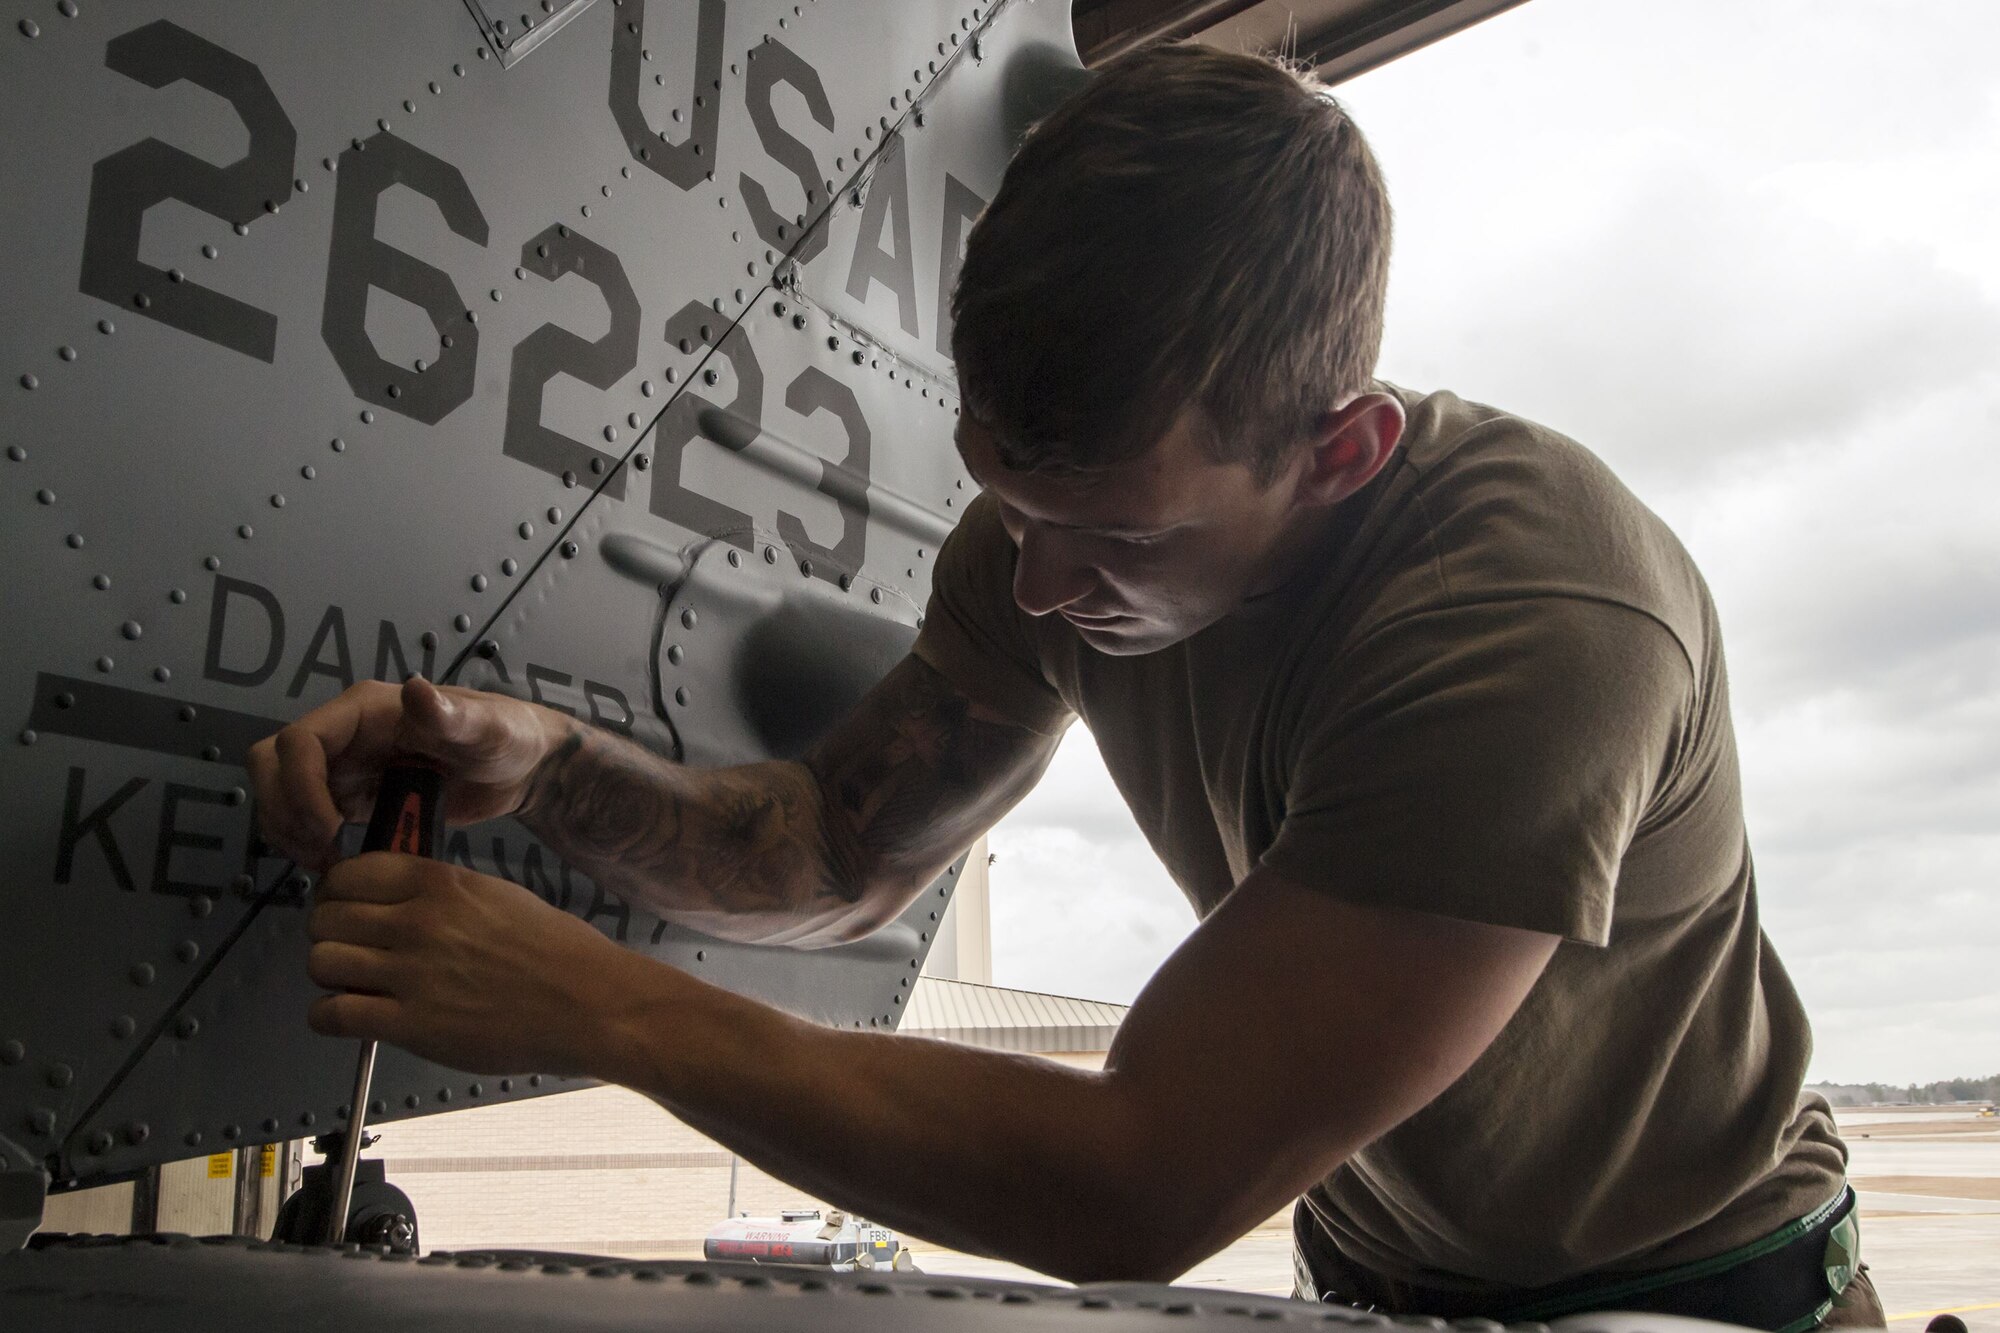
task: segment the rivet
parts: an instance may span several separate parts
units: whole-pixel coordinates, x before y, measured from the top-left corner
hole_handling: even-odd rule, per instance
[[[128,977],[134,985],[142,987],[150,985],[154,981],[156,974],[155,968],[151,964],[142,962],[133,965],[128,972]]]
[[[640,385],[641,396],[648,397],[654,396],[655,391],[652,380],[643,380]]]
[[[698,962],[706,960],[706,954],[705,950],[697,950],[695,957]]]
[[[683,610],[681,617],[681,622],[685,628],[691,629],[696,626],[698,619],[696,610],[690,607]]]
[[[192,722],[197,716],[197,710],[192,704],[182,704],[178,710],[177,715],[182,722]]]
[[[206,762],[219,762],[221,758],[220,746],[210,745],[203,748],[201,756]]]
[[[844,591],[851,589],[852,577],[846,574],[842,574],[838,580],[838,586]]]
[[[330,441],[330,447],[333,452],[337,453],[341,453],[345,452],[347,446],[343,439],[336,437]]]
[[[813,571],[813,566],[809,560],[801,560],[799,565],[801,574],[805,576],[810,577]]]
[[[38,734],[33,728],[24,728],[18,735],[19,742],[24,745],[32,745],[38,742]]]
[[[480,642],[477,649],[480,656],[487,659],[494,659],[497,655],[497,645],[493,640],[487,639]]]
[[[422,1098],[416,1094],[412,1093],[406,1095],[404,1099],[404,1103],[407,1109],[416,1109],[421,1106]]]
[[[883,594],[881,588],[875,588],[871,590],[871,601],[878,604],[883,601]]]
[[[674,697],[676,704],[684,706],[689,702],[689,693],[685,687],[676,689]]]
[[[248,235],[249,228],[247,223],[238,223],[233,226],[234,233],[240,237]]]
[[[80,533],[71,533],[66,536],[65,543],[70,549],[81,549],[85,544],[84,539]]]
[[[112,1136],[106,1132],[100,1131],[91,1136],[87,1145],[87,1151],[94,1155],[101,1155],[109,1151],[112,1145]]]
[[[774,547],[766,546],[763,552],[763,558],[767,564],[774,564],[776,560],[776,551]]]
[[[278,1119],[274,1117],[267,1117],[262,1123],[263,1131],[267,1133],[274,1133],[278,1131],[280,1127],[280,1123]]]
[[[69,1087],[74,1080],[74,1070],[66,1064],[58,1063],[50,1066],[46,1072],[45,1079],[49,1087],[59,1090]]]
[[[667,383],[671,384],[677,382],[678,376],[678,370],[672,367],[668,367],[663,370],[663,375]]]
[[[75,695],[69,691],[60,691],[54,696],[53,701],[56,707],[65,710],[74,706],[76,702]]]
[[[198,1130],[190,1130],[184,1136],[184,1142],[188,1147],[199,1147],[204,1141],[204,1134]]]
[[[17,1039],[12,1039],[0,1044],[0,1065],[13,1065],[21,1063],[25,1059],[26,1051],[25,1044]]]
[[[143,628],[138,621],[126,621],[121,626],[121,634],[125,639],[135,641],[142,637]]]
[[[166,683],[170,681],[172,674],[170,668],[163,665],[155,666],[152,674],[157,683]]]
[[[468,632],[472,625],[471,617],[464,613],[460,613],[454,617],[453,623],[454,629],[460,632]]]
[[[246,523],[238,526],[237,531],[239,538],[246,540],[251,539],[254,535],[254,527]]]
[[[673,665],[680,665],[684,659],[684,650],[680,645],[674,644],[669,647],[667,655],[669,663]]]
[[[483,1084],[476,1081],[468,1085],[467,1091],[469,1095],[476,1098],[482,1096],[484,1091]]]
[[[149,309],[152,303],[149,295],[143,292],[135,293],[133,300],[136,308],[142,309]]]
[[[176,944],[174,952],[177,960],[184,964],[192,964],[200,957],[200,946],[194,939],[183,939]],[[241,788],[232,790],[230,804],[234,806],[243,804],[242,800],[236,798],[241,793]]]
[[[201,251],[205,258],[213,260],[219,256],[219,251],[213,244],[204,244]]]
[[[528,1079],[530,1087],[541,1087],[543,1080],[543,1076],[538,1074],[531,1074]]]
[[[795,314],[792,320],[793,326],[797,329],[803,330],[807,324],[807,318],[802,314]]]
[[[12,461],[25,461],[27,457],[27,450],[21,445],[10,445],[7,450],[7,456]]]
[[[190,1039],[198,1033],[200,1026],[199,1020],[191,1015],[184,1015],[176,1022],[176,1035],[183,1040]]]
[[[240,1137],[241,1133],[240,1125],[232,1124],[227,1124],[222,1127],[221,1132],[223,1138],[232,1141]]]
[[[31,1132],[44,1137],[51,1135],[55,1129],[56,1119],[54,1111],[46,1108],[37,1108],[32,1111],[26,1119]]]
[[[114,659],[108,656],[101,656],[95,660],[96,669],[101,673],[109,674],[115,667]]]
[[[547,520],[552,524],[562,522],[563,512],[559,507],[551,506],[545,511]]]
[[[740,567],[741,563],[741,552],[732,550],[727,553],[727,558],[728,564],[732,567]]]
[[[502,574],[511,577],[518,571],[518,562],[511,557],[502,560],[500,567]]]
[[[482,592],[488,587],[488,577],[482,573],[475,573],[470,580],[470,585],[473,591]]]
[[[128,1144],[135,1146],[144,1143],[150,1136],[150,1127],[145,1122],[134,1122],[125,1127],[124,1136]]]
[[[55,502],[56,494],[49,488],[40,488],[36,494],[36,500],[43,505],[51,505]]]
[[[78,353],[74,347],[66,344],[58,348],[59,358],[66,362],[72,362],[77,359]]]
[[[517,530],[520,537],[525,540],[533,537],[534,533],[534,526],[532,522],[526,521],[522,521],[518,526]]]
[[[387,394],[390,398],[395,399],[400,398],[402,392],[400,386],[393,383],[387,386]]]
[[[441,93],[441,84],[436,81],[430,81],[427,85],[429,93],[436,95]]]
[[[638,429],[642,423],[642,418],[638,412],[628,413],[627,420],[627,426],[633,429]]]
[[[363,424],[372,424],[375,420],[375,414],[372,409],[364,409],[359,413],[359,418]]]
[[[573,541],[565,541],[561,546],[560,550],[563,558],[572,558],[578,554],[579,549],[578,544]]]
[[[204,558],[203,564],[204,568],[212,572],[220,569],[221,562],[218,556],[211,555]]]
[[[301,476],[307,480],[312,480],[316,479],[316,470],[313,466],[308,464],[301,467]]]
[[[92,586],[96,589],[100,591],[108,590],[111,583],[109,576],[104,574],[93,575]]]
[[[650,460],[648,455],[642,453],[634,455],[632,460],[635,469],[639,471],[645,471],[649,466]]]
[[[435,650],[439,641],[438,637],[434,631],[424,631],[420,636],[419,642],[421,647],[427,650]]]
[[[214,899],[207,895],[197,895],[189,900],[189,913],[196,918],[205,918],[212,914],[214,907]]]
[[[827,345],[829,349],[836,350],[841,346],[841,339],[836,335],[830,335],[827,339]]]
[[[316,1124],[316,1114],[309,1110],[301,1113],[298,1119],[301,1126],[309,1128]]]
[[[40,34],[39,26],[31,19],[22,18],[19,22],[18,26],[21,33],[31,39],[37,38]]]
[[[712,386],[719,382],[719,374],[715,369],[711,368],[704,371],[703,378],[705,383]]]
[[[602,474],[605,469],[605,463],[603,458],[595,456],[590,459],[589,470],[594,474]]]
[[[437,1096],[437,1100],[442,1103],[449,1103],[452,1099],[452,1093],[449,1087],[443,1087],[438,1090]]]

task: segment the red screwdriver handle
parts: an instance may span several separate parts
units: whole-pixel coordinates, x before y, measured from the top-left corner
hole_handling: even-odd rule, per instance
[[[443,773],[430,765],[405,761],[387,767],[381,776],[378,792],[362,844],[362,851],[389,850],[433,858],[437,853],[441,823]]]

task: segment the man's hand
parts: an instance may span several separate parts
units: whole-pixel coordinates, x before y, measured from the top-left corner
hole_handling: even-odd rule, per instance
[[[592,1037],[633,993],[628,974],[660,966],[621,949],[583,922],[511,883],[425,858],[377,851],[336,864],[322,880],[309,919],[309,976],[334,993],[313,1003],[308,1021],[322,1035],[386,1041],[451,1067],[475,1073],[584,1073],[593,1063]]]
[[[322,871],[335,859],[335,838],[343,822],[367,819],[383,768],[400,756],[425,756],[440,763],[446,775],[443,815],[449,824],[472,823],[513,813],[521,806],[537,767],[574,725],[556,713],[524,702],[456,687],[439,687],[415,676],[400,687],[379,682],[359,683],[251,748],[247,762],[256,790],[261,831],[270,844],[312,871]]]

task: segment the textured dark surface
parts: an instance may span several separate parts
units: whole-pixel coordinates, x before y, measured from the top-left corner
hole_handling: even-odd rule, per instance
[[[14,1330],[204,1329],[213,1333],[281,1329],[310,1333],[355,1330],[614,1330],[648,1328],[892,1333],[896,1330],[1088,1329],[1111,1333],[1144,1330],[1223,1330],[1268,1325],[1388,1326],[1391,1321],[1280,1299],[1165,1286],[1070,1288],[910,1274],[823,1273],[793,1268],[684,1262],[638,1262],[509,1251],[394,1259],[372,1251],[280,1246],[231,1238],[150,1237],[59,1242],[0,1258],[0,1305]],[[1443,1328],[1441,1321],[1405,1321],[1401,1324]]]

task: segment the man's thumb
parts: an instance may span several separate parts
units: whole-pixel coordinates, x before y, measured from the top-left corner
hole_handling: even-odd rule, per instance
[[[421,675],[409,677],[401,688],[404,719],[402,740],[409,748],[436,758],[446,758],[448,752],[467,739],[473,722],[462,702],[447,695]]]

